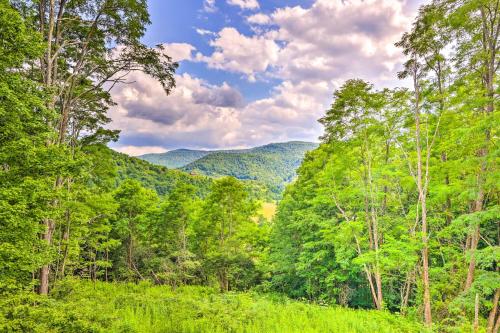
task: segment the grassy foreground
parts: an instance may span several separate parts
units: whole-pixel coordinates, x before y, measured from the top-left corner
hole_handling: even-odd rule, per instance
[[[421,332],[421,326],[402,317],[382,312],[344,309],[340,307],[326,307],[293,301],[277,296],[248,293],[235,293],[221,294],[213,289],[202,287],[184,287],[174,290],[166,286],[153,286],[149,284],[116,284],[99,282],[95,284],[81,281],[67,281],[58,285],[49,298],[31,300],[11,299],[9,305],[4,302],[0,316],[0,332],[138,332],[263,332],[267,333],[280,332],[361,332]]]

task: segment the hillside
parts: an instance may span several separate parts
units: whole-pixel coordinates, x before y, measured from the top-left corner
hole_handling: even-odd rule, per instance
[[[117,167],[117,184],[123,180],[128,179],[134,179],[139,181],[147,188],[154,189],[160,196],[170,192],[175,186],[177,182],[182,182],[194,185],[198,189],[198,194],[202,196],[208,191],[211,181],[208,177],[192,175],[182,171],[169,169],[163,166],[156,165],[140,159],[128,156],[128,155],[112,151],[112,155]]]
[[[110,150],[117,169],[116,170],[117,174],[116,181],[117,185],[126,179],[134,179],[139,181],[143,186],[154,190],[160,195],[164,195],[170,192],[179,182],[192,184],[196,187],[198,196],[202,197],[207,194],[212,183],[212,179],[204,175],[195,175],[181,170],[173,169],[168,169],[167,167],[153,164],[147,161],[132,157],[125,154]],[[272,194],[264,184],[252,180],[248,180],[244,182],[245,187],[250,194],[251,198],[265,201],[269,201],[273,199]]]
[[[205,156],[211,153],[210,151],[197,150],[181,149],[177,149],[165,153],[153,154],[146,154],[138,157],[141,159],[157,165],[160,165],[171,169],[180,168]]]
[[[317,147],[316,143],[294,141],[283,143],[273,143],[255,148],[235,150],[202,151],[181,149],[161,154],[149,154],[138,157],[150,162],[165,166],[172,165],[179,165],[197,156],[204,155],[199,158],[179,168],[187,172],[215,177],[227,175],[244,180],[254,180],[263,183],[276,197],[280,195],[284,188],[295,176],[295,171],[300,164],[306,152]]]

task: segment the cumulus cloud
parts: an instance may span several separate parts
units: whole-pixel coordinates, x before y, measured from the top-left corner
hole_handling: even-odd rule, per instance
[[[230,5],[238,6],[242,9],[257,9],[260,7],[258,1],[256,0],[227,0],[227,3]]]
[[[258,13],[247,17],[247,22],[251,24],[264,25],[266,25],[270,23],[271,22],[271,18],[267,15],[260,13]]]
[[[417,3],[400,0],[316,0],[309,8],[298,6],[280,8],[269,14],[258,13],[245,18],[255,29],[253,34],[244,34],[232,27],[226,27],[215,33],[199,28],[199,35],[212,36],[209,44],[214,50],[207,54],[202,54],[189,44],[169,44],[167,49],[176,59],[203,62],[210,68],[241,74],[250,81],[271,78],[279,81],[267,97],[247,102],[239,91],[227,83],[214,85],[188,74],[176,75],[177,87],[170,96],[165,96],[159,84],[142,74],[134,73],[135,84],[118,88],[113,95],[118,104],[112,111],[113,127],[123,129],[119,150],[130,152],[182,147],[207,148],[245,147],[286,140],[316,140],[323,130],[317,122],[331,103],[332,92],[349,78],[361,78],[381,86],[399,85],[395,73],[403,60],[400,52],[393,45],[409,27]],[[251,1],[227,0],[243,9],[258,9]],[[216,1],[204,1],[214,7]]]
[[[216,49],[211,55],[197,54],[196,60],[206,62],[209,67],[243,74],[251,81],[255,81],[257,77],[271,76],[279,79],[295,81],[310,80],[343,80],[353,77],[360,77],[378,84],[396,85],[395,73],[402,60],[401,52],[393,45],[410,25],[411,17],[405,10],[405,2],[398,0],[317,0],[309,9],[301,6],[278,8],[270,16],[260,13],[247,17],[247,22],[256,25],[273,25],[274,29],[266,30],[254,29],[255,35],[247,36],[230,27],[223,28],[209,44]]]
[[[113,120],[111,128],[123,129],[119,145],[115,145],[116,149],[129,153],[142,152],[146,150],[130,147],[161,147],[168,149],[181,146],[196,147],[222,147],[232,145],[234,135],[241,126],[240,120],[235,116],[236,108],[243,106],[243,98],[239,92],[225,83],[221,85],[211,85],[204,81],[188,74],[176,75],[177,88],[170,95],[166,96],[160,84],[145,74],[136,72],[131,74],[131,78],[135,83],[131,85],[123,85],[116,88],[112,94],[117,105],[110,110],[110,115]]]
[[[165,49],[167,54],[171,57],[172,57],[173,61],[179,62],[185,60],[191,60],[192,58],[192,52],[196,50],[194,46],[187,43],[166,43],[162,45],[166,48]]]
[[[231,87],[227,83],[223,83],[222,86],[217,86],[199,87],[202,88],[193,92],[193,100],[195,104],[202,104],[220,107],[239,107],[243,106],[243,97],[239,91]]]
[[[330,92],[327,84],[317,83],[311,86],[307,83],[295,84],[287,80],[274,89],[270,97],[244,104],[240,93],[226,83],[219,85],[209,85],[204,81],[187,74],[176,76],[178,86],[171,95],[166,96],[157,82],[142,73],[133,73],[135,84],[121,86],[113,93],[118,106],[111,109],[112,128],[123,129],[119,143],[114,145],[115,149],[129,154],[138,155],[148,152],[155,152],[180,147],[205,148],[245,147],[267,143],[273,141],[283,141],[291,139],[315,140],[321,130],[315,120],[321,115],[323,103],[329,99]]]
[[[306,9],[299,6],[282,8],[275,11],[272,16],[273,23],[278,26],[276,39],[283,41],[286,45],[280,52],[279,67],[275,75],[281,78],[295,81],[310,80],[346,79],[352,77],[360,77],[383,84],[381,77],[394,77],[394,67],[403,60],[400,52],[393,45],[410,25],[411,19],[404,11],[404,2],[397,0],[353,0],[349,1],[333,0],[317,0],[310,8]]]
[[[210,42],[210,45],[216,49],[210,56],[204,56],[198,52],[196,59],[207,63],[209,67],[244,74],[252,81],[254,81],[256,73],[264,72],[270,68],[278,60],[279,46],[275,41],[264,36],[245,36],[233,27],[222,28],[215,39]]]

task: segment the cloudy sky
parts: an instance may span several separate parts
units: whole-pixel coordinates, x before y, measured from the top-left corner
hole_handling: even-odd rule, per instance
[[[121,139],[112,145],[113,149],[133,155],[182,148],[212,149],[250,147],[268,143],[295,140],[317,141],[323,130],[317,121],[330,105],[333,91],[349,78],[360,78],[370,81],[379,87],[405,85],[394,77],[404,59],[394,44],[409,27],[422,0],[148,0],[152,23],[143,39],[150,47],[161,43],[166,47],[167,53],[180,63],[176,76],[177,86],[171,95],[166,96],[157,82],[143,74],[135,72],[130,79],[134,83],[114,88],[112,94],[118,105],[111,110],[112,128],[121,129]]]

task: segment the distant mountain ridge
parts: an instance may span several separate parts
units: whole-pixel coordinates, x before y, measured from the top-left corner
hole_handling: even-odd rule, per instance
[[[177,149],[163,153],[155,153],[142,155],[137,157],[143,160],[172,169],[180,168],[205,156],[213,152],[210,151],[198,150],[182,149]]]
[[[295,176],[295,171],[302,161],[306,152],[315,149],[318,143],[298,141],[292,141],[281,143],[272,143],[262,146],[245,149],[221,150],[200,150],[180,149],[158,154],[147,154],[138,157],[151,163],[194,173],[215,177],[226,176],[233,176],[239,179],[259,181],[267,186],[271,192],[279,196],[285,187]]]

